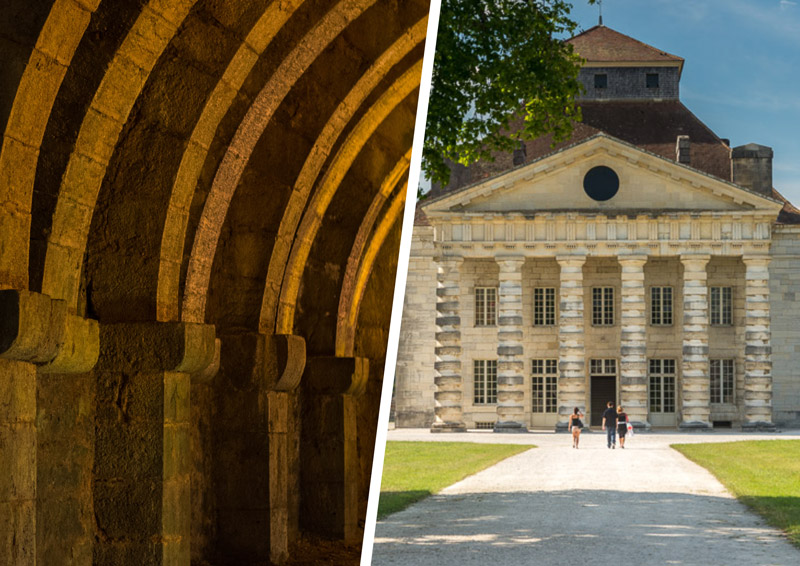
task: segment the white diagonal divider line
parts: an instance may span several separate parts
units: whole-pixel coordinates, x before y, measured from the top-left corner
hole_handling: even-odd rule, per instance
[[[360,566],[370,566],[372,560],[373,544],[376,525],[378,503],[383,466],[393,385],[394,381],[411,244],[416,204],[416,195],[420,179],[423,144],[430,93],[441,0],[431,0],[420,86],[410,167],[395,284],[392,313],[386,355],[380,407],[376,436],[367,512]]]

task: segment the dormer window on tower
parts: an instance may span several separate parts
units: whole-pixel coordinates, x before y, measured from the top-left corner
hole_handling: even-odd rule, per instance
[[[659,88],[659,73],[646,73],[646,88]]]
[[[594,75],[594,87],[598,89],[603,89],[607,88],[608,84],[608,78],[607,74],[603,73],[598,73]]]

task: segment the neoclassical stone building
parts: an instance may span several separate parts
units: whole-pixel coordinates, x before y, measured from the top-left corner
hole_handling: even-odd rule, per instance
[[[800,283],[800,214],[772,188],[772,149],[754,144],[733,148],[703,125],[678,99],[682,60],[600,25],[570,40],[586,61],[580,75],[586,91],[581,101],[583,118],[570,140],[551,148],[551,139],[535,139],[493,163],[455,170],[450,187],[435,191],[419,205],[413,239],[395,391],[396,426],[424,426],[438,432],[490,427],[497,431],[522,431],[532,428],[566,429],[567,417],[577,405],[596,426],[607,401],[621,403],[637,427],[762,429],[797,422],[800,415],[800,371],[793,356],[800,350]]]

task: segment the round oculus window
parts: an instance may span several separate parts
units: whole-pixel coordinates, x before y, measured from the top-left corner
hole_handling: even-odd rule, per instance
[[[604,166],[596,166],[589,170],[586,174],[583,181],[584,190],[589,197],[596,201],[607,201],[617,194],[619,187],[619,179],[616,173],[611,168]]]

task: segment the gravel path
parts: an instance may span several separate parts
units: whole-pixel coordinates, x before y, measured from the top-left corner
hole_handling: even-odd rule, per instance
[[[402,512],[392,515],[377,525],[372,565],[500,566],[581,564],[600,561],[623,565],[800,566],[800,551],[790,545],[781,533],[773,529],[735,500],[711,474],[668,447],[671,443],[716,442],[770,438],[800,438],[800,430],[770,435],[723,433],[704,434],[648,433],[632,437],[626,449],[607,450],[603,433],[583,434],[580,450],[571,449],[571,438],[565,434],[537,433],[522,435],[500,435],[482,432],[451,435],[404,429],[389,431],[389,440],[463,441],[499,443],[536,444],[538,448],[524,452],[460,482]]]

